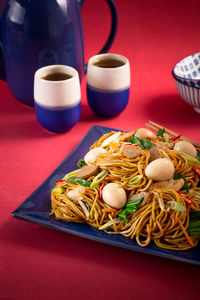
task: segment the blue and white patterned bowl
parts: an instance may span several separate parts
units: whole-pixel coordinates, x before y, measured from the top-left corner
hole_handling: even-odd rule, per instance
[[[188,104],[192,105],[197,112],[200,113],[200,52],[195,54],[194,54],[187,57],[183,59],[175,65],[175,66],[172,71],[172,74],[175,80],[176,87],[179,94],[185,102],[186,101]]]

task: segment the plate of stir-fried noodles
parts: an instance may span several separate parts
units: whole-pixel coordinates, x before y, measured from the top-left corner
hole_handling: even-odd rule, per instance
[[[200,166],[200,149],[179,136],[173,137],[167,134],[164,127],[155,132],[145,128],[137,128],[127,132],[100,126],[93,126],[75,149],[33,194],[28,197],[13,213],[14,216],[87,238],[125,248],[151,254],[200,265],[199,241],[200,237],[200,190],[199,186]]]

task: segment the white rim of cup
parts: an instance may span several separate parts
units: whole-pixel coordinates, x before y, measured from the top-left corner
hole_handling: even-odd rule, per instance
[[[118,69],[122,68],[126,65],[130,63],[129,62],[128,58],[126,58],[126,57],[119,54],[111,53],[101,53],[103,54],[98,54],[94,56],[93,56],[89,59],[88,64],[92,65],[92,67],[100,69],[105,69],[109,72],[113,72],[114,70],[116,71]],[[98,59],[103,58],[109,58],[107,57],[112,58],[121,61],[125,62],[123,63],[125,64],[117,67],[111,68],[107,68],[101,67],[94,65],[94,61],[95,63]]]
[[[117,91],[121,91],[130,87],[130,64],[128,58],[119,54],[111,53],[102,53],[104,54],[99,54],[94,56],[90,58],[88,62],[87,83],[89,85],[93,88],[96,89],[100,89],[109,92]],[[124,64],[120,66],[111,68],[100,67],[94,64],[96,62],[102,59],[112,59],[122,61]]]
[[[34,85],[34,101],[38,104],[44,107],[49,108],[62,108],[71,107],[76,105],[80,103],[81,97],[81,95],[79,75],[76,69],[70,66],[64,65],[48,65],[50,66],[45,66],[39,69],[35,72]],[[80,86],[73,93],[73,99],[67,100],[69,101],[64,101],[62,97],[60,98],[59,96],[58,89],[62,89],[62,94],[65,93],[65,88],[66,84],[70,89],[71,86],[71,95],[72,93],[72,88],[73,82],[76,82]],[[49,97],[47,95],[41,99],[38,92],[36,88],[36,82],[39,83],[40,81],[41,86],[49,86],[50,88],[53,86],[53,90],[54,98]],[[59,72],[66,73],[72,76],[71,78],[60,80],[53,81],[42,78],[49,74],[53,73],[54,72]],[[68,94],[66,94],[66,97],[68,97]]]
[[[74,79],[72,78],[79,76],[77,70],[74,68],[69,66],[63,65],[48,65],[50,66],[45,66],[41,68],[36,71],[35,75],[38,79],[43,81],[47,83],[50,82],[48,83],[54,84],[58,84],[64,81],[70,81]],[[41,78],[49,74],[53,73],[54,72],[69,72],[72,77],[67,79],[62,80],[58,80],[54,81]],[[43,71],[47,70],[46,71],[46,72]]]

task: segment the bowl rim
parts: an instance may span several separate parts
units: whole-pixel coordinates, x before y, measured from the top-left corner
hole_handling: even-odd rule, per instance
[[[194,82],[190,81],[194,84],[192,84],[188,81],[189,82],[185,81],[185,79],[186,78],[182,78],[184,81],[183,81],[176,77],[177,76],[172,73],[173,77],[174,77],[175,81],[179,82],[179,83],[189,87],[192,88],[200,89],[200,86],[197,86]],[[199,81],[200,83],[200,80]]]
[[[200,82],[200,79],[195,79],[191,78],[191,79],[180,76],[175,73],[174,70],[176,68],[177,64],[178,64],[185,59],[190,57],[191,56],[198,54],[200,54],[200,52],[196,52],[196,53],[191,54],[183,58],[176,63],[172,69],[172,74],[175,79],[179,78],[183,80],[188,81]]]

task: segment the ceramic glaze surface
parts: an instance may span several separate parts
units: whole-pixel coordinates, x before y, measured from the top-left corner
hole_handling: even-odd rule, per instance
[[[98,89],[110,91],[118,91],[126,89],[130,86],[130,65],[128,59],[123,56],[116,54],[108,53],[110,54],[101,54],[94,56],[89,60],[88,64],[87,83],[91,86]],[[121,66],[116,68],[104,68],[98,67],[94,65],[94,62],[99,60],[100,59],[115,59],[123,62],[125,64]]]
[[[195,54],[194,54],[187,57],[183,59],[175,65],[175,66],[172,71],[172,74],[174,78],[177,90],[182,99],[189,104],[194,107],[195,111],[199,113],[200,113],[200,52]]]
[[[196,112],[200,113],[200,88],[197,88],[193,86],[189,86],[188,84],[184,84],[184,83],[176,79],[175,78],[175,82],[177,90],[182,99],[192,106],[194,107],[195,111],[198,111]]]
[[[114,92],[99,90],[101,89],[96,89],[87,84],[87,93],[88,103],[91,109],[97,114],[101,116],[108,117],[114,117],[118,115],[125,109],[128,103],[129,95],[129,88],[119,91],[112,91]]]
[[[174,74],[179,77],[183,78],[190,79],[200,80],[200,52],[195,54],[194,54],[187,57],[182,60],[178,63],[176,65],[174,69]]]
[[[80,100],[77,105],[70,107],[65,107],[57,109],[55,108],[50,108],[44,107],[40,105],[37,103],[35,103],[35,110],[37,118],[41,126],[48,130],[49,131],[57,133],[62,133],[68,131],[78,122],[80,117],[81,107]]]
[[[34,74],[36,70],[44,66],[58,64],[68,65],[74,67],[79,73],[80,80],[82,80],[84,73],[84,49],[81,14],[81,7],[84,1],[74,0],[12,0],[7,2],[1,19],[0,64],[1,68],[0,73],[2,79],[6,79],[10,90],[14,97],[24,103],[29,105],[33,105],[33,86]],[[105,53],[110,48],[115,37],[117,26],[117,12],[113,0],[107,0],[111,13],[112,18],[111,31],[106,43],[102,49]],[[6,74],[2,74],[5,67]],[[4,63],[2,60],[4,57]]]
[[[60,133],[65,132],[71,129],[78,121],[80,117],[81,106],[80,102],[81,98],[80,84],[78,72],[73,68],[68,66],[62,65],[52,65],[38,69],[35,74],[34,87],[35,110],[36,116],[40,124],[46,129],[53,132]],[[57,74],[55,73],[67,74],[69,79],[52,81],[44,78],[48,75]]]
[[[126,107],[128,103],[129,98],[130,76],[130,65],[129,60],[125,57],[121,55],[117,54],[110,53],[108,54],[101,54],[94,56],[90,59],[88,63],[87,78],[87,98],[88,104],[94,113],[101,116],[106,117],[115,117],[121,113]],[[100,67],[96,65],[99,61],[107,61],[108,63],[113,60],[122,62],[121,66],[115,67]]]
[[[37,103],[45,107],[56,108],[68,106],[73,106],[80,102],[81,95],[80,86],[79,76],[77,71],[73,68],[68,66],[60,65],[54,65],[52,66],[48,66],[41,68],[35,73],[34,88],[34,98]],[[69,80],[56,81],[51,81],[43,79],[44,75],[51,74],[58,71],[68,74],[72,76]]]

